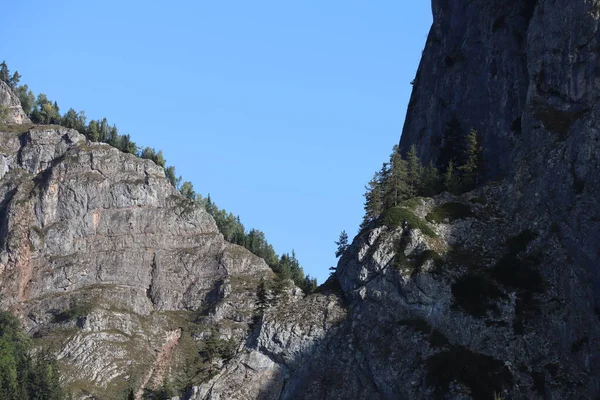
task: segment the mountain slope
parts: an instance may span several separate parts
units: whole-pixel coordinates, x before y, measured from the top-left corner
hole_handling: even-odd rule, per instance
[[[90,143],[75,131],[56,127],[4,126],[0,151],[0,283],[4,306],[14,311],[34,337],[57,355],[65,374],[65,384],[77,397],[120,398],[129,392],[141,398],[144,387],[156,389],[167,380],[188,388],[183,399],[478,399],[597,398],[600,394],[600,221],[600,133],[598,129],[598,4],[585,0],[456,2],[441,0],[433,1],[434,21],[417,75],[400,146],[406,152],[414,143],[423,159],[441,164],[455,156],[456,140],[475,127],[481,134],[488,171],[488,183],[468,193],[412,199],[388,211],[361,231],[341,259],[333,276],[315,293],[304,298],[295,287],[277,292],[267,283],[272,275],[265,263],[242,248],[225,243],[207,212],[178,195],[156,165],[100,144]]]
[[[216,327],[222,339],[242,340],[253,319],[258,285],[262,278],[270,279],[272,273],[264,261],[242,248],[224,241],[213,220],[202,208],[181,196],[165,179],[164,171],[153,163],[121,152],[107,145],[91,143],[75,131],[54,126],[13,125],[1,127],[0,170],[0,284],[3,306],[15,312],[32,335],[56,352],[63,367],[66,387],[76,389],[76,394],[91,393],[107,398],[122,398],[127,390],[138,390],[146,378],[151,380],[149,387],[158,387],[173,365],[181,369],[178,379],[185,383],[184,373],[195,374],[192,365],[181,365],[196,352],[194,336],[201,342]],[[209,317],[200,314],[202,307],[216,311]]]
[[[458,139],[475,127],[483,139],[488,178],[496,180],[473,192],[457,196],[443,194],[431,199],[417,199],[393,211],[361,231],[338,264],[337,270],[327,283],[346,311],[346,317],[313,343],[312,350],[296,351],[303,338],[291,338],[285,346],[274,346],[302,321],[290,317],[269,340],[263,332],[274,329],[268,320],[259,327],[257,342],[248,342],[248,350],[268,354],[289,372],[283,383],[272,387],[271,398],[467,399],[518,398],[595,398],[600,395],[600,273],[597,262],[600,257],[599,176],[600,133],[597,128],[598,88],[597,72],[598,10],[596,3],[579,0],[551,1],[485,1],[462,3],[439,0],[433,2],[434,21],[417,75],[400,146],[406,152],[414,143],[422,159],[442,163],[454,156]],[[317,305],[324,295],[317,294],[302,304],[314,315],[327,315],[327,307]],[[404,214],[420,221],[419,226],[401,227]],[[218,399],[219,391],[191,396],[196,399]],[[450,219],[439,218],[450,211]]]

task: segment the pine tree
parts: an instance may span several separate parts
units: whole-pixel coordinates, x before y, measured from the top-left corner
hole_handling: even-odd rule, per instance
[[[7,65],[5,61],[3,61],[0,65],[0,80],[1,80],[8,84],[9,82],[10,77],[10,73]]]
[[[27,85],[23,85],[16,88],[16,93],[19,98],[23,110],[29,117],[35,105],[35,97],[32,91],[28,87]]]
[[[365,215],[363,221],[363,227],[380,216],[383,210],[383,206],[382,202],[383,198],[383,192],[380,177],[380,172],[376,172],[365,188],[366,190],[364,195],[365,199],[364,207],[365,211]]]
[[[99,141],[107,143],[107,139],[109,134],[108,132],[109,128],[108,123],[106,118],[104,118],[100,121],[99,132]]]
[[[442,168],[447,167],[450,160],[454,161],[455,167],[462,164],[464,160],[462,159],[464,151],[463,146],[464,131],[457,117],[455,115],[446,125],[443,135],[442,145],[438,159],[438,167]]]
[[[86,134],[87,132],[87,117],[84,111],[82,109],[77,115],[75,125],[75,129],[82,133],[82,134]]]
[[[264,276],[260,282],[257,289],[257,300],[256,304],[258,309],[259,314],[262,315],[267,307],[268,308],[269,303],[268,294],[268,290]]]
[[[459,183],[457,175],[455,169],[453,160],[450,160],[446,169],[444,173],[443,181],[444,189],[451,193],[456,194],[459,190]]]
[[[62,123],[64,127],[71,128],[75,128],[77,124],[77,115],[76,111],[72,108],[70,108],[64,115],[62,119]]]
[[[22,76],[16,71],[15,71],[13,75],[9,78],[8,83],[11,88],[11,89],[15,90],[17,87],[19,83]]]
[[[310,275],[306,275],[303,285],[301,287],[305,294],[309,294],[315,291],[317,287],[317,280],[316,278],[312,278]]]
[[[90,140],[96,143],[99,139],[99,125],[97,121],[93,120],[91,120],[89,124],[87,129],[88,133],[87,135]]]
[[[465,163],[458,168],[462,175],[462,189],[466,191],[471,190],[479,183],[480,178],[482,155],[482,149],[479,144],[478,133],[476,129],[471,129],[465,140],[466,144],[465,149]]]
[[[413,143],[407,155],[407,172],[408,196],[412,197],[416,196],[421,186],[422,182],[423,168],[420,160],[417,154],[416,147]]]
[[[181,179],[176,177],[175,167],[174,166],[170,166],[165,169],[165,173],[166,177],[173,187],[177,187],[178,185],[178,181]]]
[[[348,236],[345,230],[343,230],[340,234],[339,239],[334,243],[338,246],[335,254],[336,258],[339,257],[345,252],[349,245],[348,242]]]
[[[397,205],[402,201],[410,197],[410,194],[407,179],[407,162],[402,158],[397,145],[394,145],[392,154],[390,156],[390,164],[389,171],[385,178],[382,179],[384,190],[384,211]]]
[[[429,197],[436,195],[440,192],[440,178],[439,173],[437,169],[431,161],[428,166],[424,170],[422,180],[421,189],[420,193],[424,196]]]

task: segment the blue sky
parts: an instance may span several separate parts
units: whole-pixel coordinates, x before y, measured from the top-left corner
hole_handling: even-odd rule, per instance
[[[262,229],[279,254],[294,249],[306,272],[323,282],[329,274],[328,268],[336,263],[334,242],[343,228],[353,237],[362,219],[364,186],[399,140],[413,80],[431,22],[430,2],[330,0],[280,1],[181,1],[161,2],[109,0],[98,2],[64,1],[9,2],[3,6],[4,21],[0,26],[1,43],[0,58],[23,75],[23,80],[36,94],[42,92],[57,101],[63,113],[70,107],[85,111],[89,119],[106,117],[124,133],[129,133],[138,144],[162,149],[168,162],[204,196],[209,193],[218,206],[239,215],[247,228]]]

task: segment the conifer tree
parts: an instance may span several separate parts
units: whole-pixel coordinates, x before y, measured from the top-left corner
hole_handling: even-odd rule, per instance
[[[11,88],[11,89],[15,90],[18,86],[19,83],[22,76],[21,76],[16,70],[10,79],[9,79],[8,83]]]
[[[440,178],[439,173],[437,169],[431,161],[428,166],[424,169],[423,174],[420,193],[424,196],[428,197],[436,195],[440,192]]]
[[[458,168],[462,175],[462,189],[467,191],[473,189],[479,182],[480,178],[482,155],[482,149],[479,144],[478,133],[476,129],[471,129],[465,139],[466,143],[465,150],[465,163]]]
[[[26,115],[30,115],[35,105],[35,97],[32,91],[28,87],[27,85],[21,85],[16,89],[16,93],[19,98],[22,108]]]
[[[9,82],[10,77],[10,73],[7,65],[5,61],[3,61],[0,65],[0,80],[1,80],[8,84]]]
[[[64,127],[71,128],[75,128],[77,123],[77,115],[76,111],[72,108],[70,108],[64,115],[62,118],[62,122]]]
[[[103,118],[100,122],[99,131],[99,141],[103,142],[107,142],[108,138],[108,132],[109,128],[107,119]]]
[[[410,195],[407,179],[407,162],[402,158],[397,145],[394,145],[392,154],[390,156],[390,165],[389,170],[384,179],[382,179],[384,190],[384,199],[383,203],[386,210],[397,205],[401,201],[411,196]]]
[[[196,198],[196,193],[194,190],[193,185],[190,181],[185,181],[182,185],[180,189],[180,193],[185,197],[190,200],[195,200]]]
[[[417,154],[416,147],[413,143],[407,155],[407,193],[409,197],[413,197],[417,195],[421,185],[423,172],[423,168],[420,160]]]
[[[335,257],[339,257],[345,252],[349,245],[348,242],[348,236],[345,230],[343,230],[340,234],[339,239],[334,243],[337,245],[337,249],[335,253]]]
[[[97,121],[93,120],[91,120],[89,124],[87,129],[88,133],[87,135],[90,140],[96,143],[99,139],[99,126]]]
[[[446,169],[444,173],[443,181],[444,189],[451,193],[456,194],[459,190],[459,183],[458,179],[454,165],[454,161],[450,160]]]
[[[380,177],[380,172],[376,172],[371,180],[369,181],[367,186],[365,187],[366,191],[364,195],[365,199],[364,207],[365,211],[365,214],[363,222],[363,227],[380,216],[383,210],[382,202],[383,200],[383,192]]]

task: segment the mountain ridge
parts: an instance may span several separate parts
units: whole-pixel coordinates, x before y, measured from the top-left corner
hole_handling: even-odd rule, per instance
[[[156,391],[175,382],[182,400],[237,399],[398,399],[595,398],[600,395],[600,245],[600,184],[597,63],[599,14],[596,4],[582,0],[457,2],[433,0],[434,21],[417,75],[400,145],[404,153],[414,144],[422,159],[442,164],[452,159],[454,141],[475,127],[482,136],[488,172],[487,182],[468,192],[419,198],[393,206],[365,226],[348,246],[329,280],[308,297],[293,285],[278,286],[265,262],[239,246],[225,243],[209,213],[177,193],[155,164],[85,140],[76,131],[55,127],[23,127],[23,131],[3,133],[1,180],[0,283],[5,307],[12,307],[41,345],[57,354],[66,386],[79,398],[157,397]]]

